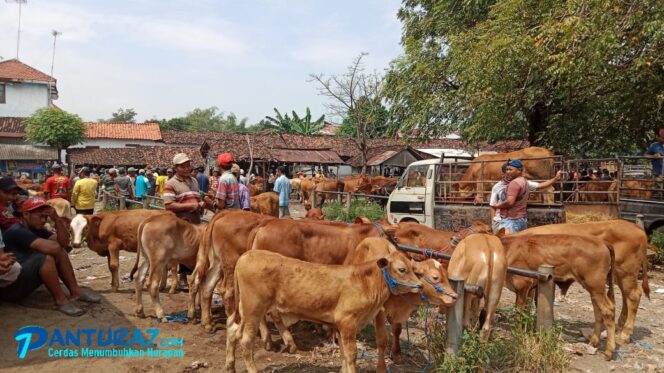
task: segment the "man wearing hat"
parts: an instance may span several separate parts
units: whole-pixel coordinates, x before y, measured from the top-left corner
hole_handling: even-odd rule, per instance
[[[233,156],[229,153],[221,153],[217,159],[217,164],[218,168],[221,173],[218,184],[216,195],[215,207],[217,211],[224,209],[237,208],[241,208],[239,198],[239,187],[237,178],[232,174],[231,170],[233,163]]]
[[[184,153],[177,153],[173,159],[173,166],[175,173],[173,177],[167,180],[164,186],[163,197],[165,209],[173,212],[180,218],[194,224],[200,224],[201,217],[205,204],[201,199],[197,180],[191,176],[191,159]],[[180,278],[178,282],[178,288],[182,290],[187,289],[187,283],[186,276],[191,274],[192,270],[180,264],[179,269]]]
[[[662,189],[664,186],[664,178],[662,175],[663,164],[664,148],[664,127],[658,131],[657,141],[651,144],[646,150],[645,155],[653,159],[651,160],[652,168],[652,177],[655,181],[654,189]],[[661,198],[661,191],[659,194]]]
[[[511,234],[516,233],[527,228],[527,216],[526,207],[530,189],[527,180],[522,176],[523,166],[521,160],[509,160],[507,164],[505,175],[510,180],[505,190],[505,200],[499,202],[492,207],[500,211],[500,221],[498,224],[498,229],[505,228],[505,234]]]
[[[47,199],[62,198],[68,200],[69,198],[70,182],[69,178],[63,175],[62,166],[55,163],[52,168],[54,175],[48,178],[45,182],[43,186],[44,194]]]
[[[240,169],[240,175],[239,179],[241,184],[244,184],[246,186],[248,185],[248,181],[246,176],[245,178],[245,171],[242,169]]]
[[[79,301],[91,303],[100,303],[100,295],[89,293],[83,293],[77,283],[72,265],[64,248],[68,245],[69,236],[67,228],[63,221],[58,217],[54,209],[50,207],[44,198],[38,197],[33,197],[26,200],[22,205],[22,211],[20,221],[4,232],[5,250],[13,253],[21,267],[21,271],[17,279],[8,286],[0,289],[0,299],[13,301],[22,299],[26,297],[43,283],[53,297],[57,310],[71,316],[78,316],[86,312],[75,305],[73,301]],[[44,228],[47,218],[55,222],[56,235]],[[69,300],[65,295],[60,286],[61,279],[70,292]]]
[[[83,214],[90,215],[94,213],[95,201],[95,197],[98,184],[96,179],[90,177],[90,169],[87,167],[83,167],[79,174],[79,180],[75,183],[72,195],[72,202],[77,214]]]
[[[240,179],[241,171],[240,166],[234,163],[231,168],[231,172],[238,181],[239,192],[238,197],[239,195],[239,200],[240,208],[246,211],[250,211],[251,205],[250,193],[246,185],[243,184]]]

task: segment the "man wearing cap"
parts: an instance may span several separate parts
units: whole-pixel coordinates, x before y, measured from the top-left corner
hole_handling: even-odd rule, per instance
[[[196,179],[190,176],[191,170],[191,159],[184,153],[179,153],[174,156],[173,161],[175,172],[175,176],[166,181],[164,188],[163,197],[165,209],[173,212],[180,218],[194,224],[200,224],[201,220],[201,213],[205,207],[205,203],[201,201],[198,184]],[[187,283],[186,276],[191,274],[193,271],[180,263],[179,270],[180,278],[178,282],[178,288],[182,290],[187,289]]]
[[[14,212],[11,206],[16,201],[18,193],[21,189],[16,183],[14,179],[10,177],[2,177],[0,180],[0,230],[3,232],[18,222],[18,218],[14,216]]]
[[[90,215],[94,213],[95,201],[95,195],[98,184],[96,180],[90,177],[90,169],[87,167],[83,167],[79,174],[79,179],[74,186],[72,194],[72,202],[77,214],[81,214]]]
[[[146,195],[149,188],[150,188],[150,184],[148,180],[145,175],[145,170],[140,168],[138,175],[135,180],[135,196],[136,200],[141,201],[144,195]]]
[[[242,169],[240,169],[240,175],[239,180],[241,184],[248,185],[248,181],[246,177],[245,176],[245,171]]]
[[[647,149],[645,153],[647,157],[651,158],[652,170],[652,177],[655,181],[654,189],[662,189],[664,186],[664,178],[662,175],[663,164],[664,148],[664,127],[658,131],[657,141],[651,144]],[[661,197],[661,192],[659,192],[659,196]]]
[[[498,224],[498,229],[505,228],[505,234],[511,234],[516,233],[527,228],[527,215],[526,208],[530,189],[526,179],[522,176],[523,166],[521,160],[511,160],[507,162],[506,177],[510,180],[505,190],[505,200],[497,203],[492,207],[500,210],[500,216],[501,220]]]
[[[221,174],[218,185],[216,195],[215,207],[217,211],[224,209],[236,208],[240,208],[239,193],[239,185],[237,178],[230,172],[233,164],[233,156],[229,153],[221,153],[217,159],[217,165]]]
[[[279,194],[279,218],[282,218],[286,216],[290,216],[289,209],[289,196],[291,192],[291,186],[290,181],[285,175],[285,167],[280,165],[277,169],[277,178],[274,183],[274,191]]]
[[[203,195],[207,193],[208,188],[209,184],[209,180],[208,176],[204,173],[205,168],[201,166],[202,167],[198,167],[197,172],[196,178],[199,186],[199,192]]]
[[[250,193],[246,185],[243,184],[240,180],[241,171],[240,166],[234,163],[231,168],[231,172],[238,181],[239,192],[238,197],[239,195],[239,200],[240,208],[246,211],[250,211],[251,207]]]
[[[52,168],[54,175],[48,178],[45,182],[43,186],[44,194],[47,199],[62,198],[67,200],[69,199],[70,179],[63,175],[63,174],[61,165],[55,164]]]
[[[0,290],[0,299],[15,301],[26,297],[43,283],[53,297],[58,310],[70,316],[78,316],[86,312],[71,302],[76,300],[91,303],[97,303],[101,301],[99,295],[82,293],[77,283],[72,265],[64,248],[68,245],[69,237],[67,227],[57,215],[54,209],[50,207],[44,198],[38,197],[33,197],[26,200],[22,206],[21,220],[10,228],[4,234],[5,250],[14,254],[22,269],[16,281]],[[55,222],[56,235],[44,228],[47,218]],[[70,296],[68,300],[60,286],[60,279],[69,290]]]

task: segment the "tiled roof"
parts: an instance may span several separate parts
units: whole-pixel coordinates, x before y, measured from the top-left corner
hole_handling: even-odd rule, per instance
[[[320,129],[319,134],[324,135],[336,135],[336,133],[341,127],[342,126],[338,124],[330,123],[326,122],[326,125],[322,128]]]
[[[24,118],[14,117],[0,117],[0,137],[16,137],[21,138],[25,136],[25,131],[23,122]]]
[[[136,166],[171,167],[173,156],[178,153],[186,153],[192,160],[192,166],[200,166],[204,165],[204,161],[200,153],[199,147],[167,146],[140,146],[132,148],[94,148],[72,149],[68,149],[69,162],[77,166],[83,165],[100,166]]]
[[[7,144],[2,144],[0,147],[0,160],[58,160],[58,150],[54,148],[42,146]]]
[[[138,140],[162,141],[161,131],[159,125],[155,123],[138,124],[134,123],[87,123],[86,133],[86,137],[92,139],[115,139]]]
[[[293,163],[332,164],[342,164],[344,163],[337,153],[332,150],[326,149],[269,149],[273,159],[280,162]]]
[[[55,82],[56,79],[38,70],[23,63],[16,59],[12,59],[0,62],[0,79],[5,79],[21,81]]]

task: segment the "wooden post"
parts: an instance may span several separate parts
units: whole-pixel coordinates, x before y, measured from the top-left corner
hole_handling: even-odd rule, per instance
[[[142,200],[143,209],[148,209],[150,208],[149,204],[150,200],[147,196],[144,196]]]
[[[102,210],[105,210],[107,206],[108,200],[108,195],[106,191],[104,190],[102,190]]]
[[[537,308],[536,312],[537,316],[537,326],[538,330],[548,330],[552,328],[553,324],[553,308],[555,289],[553,277],[554,266],[545,264],[538,267],[538,272],[544,273],[553,275],[549,280],[538,280],[537,299]]]
[[[124,196],[120,196],[119,199],[119,209],[121,210],[125,210],[126,208],[126,197]]]
[[[464,304],[464,280],[456,277],[449,277],[449,281],[451,286],[457,294],[457,299],[454,305],[447,308],[446,323],[446,353],[455,356],[461,347],[463,334]]]
[[[345,204],[346,211],[350,211],[349,210],[351,206],[352,198],[352,192],[347,192],[347,196]]]
[[[312,207],[315,208],[317,207],[317,195],[315,187],[314,187],[311,198],[312,200]]]

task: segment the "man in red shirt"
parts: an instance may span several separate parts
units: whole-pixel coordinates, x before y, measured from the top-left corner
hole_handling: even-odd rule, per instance
[[[43,188],[46,199],[61,198],[69,200],[69,196],[70,182],[69,178],[62,174],[62,166],[55,164],[52,168],[54,175],[48,178],[45,183]]]

